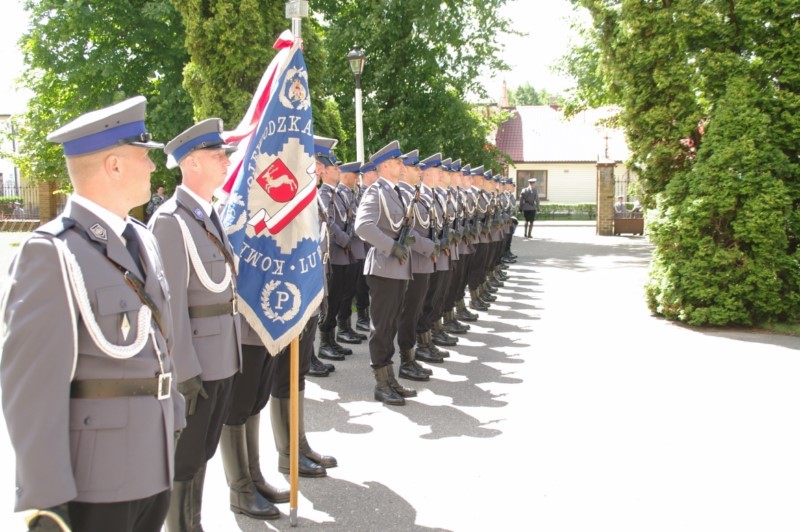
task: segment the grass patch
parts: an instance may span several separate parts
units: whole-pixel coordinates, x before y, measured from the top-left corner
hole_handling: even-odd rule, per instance
[[[767,331],[775,333],[793,336],[800,336],[800,323],[789,323],[782,322],[778,323],[766,323],[761,325],[761,328]]]

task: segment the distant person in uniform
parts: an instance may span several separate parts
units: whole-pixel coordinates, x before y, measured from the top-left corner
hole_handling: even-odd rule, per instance
[[[20,203],[18,202],[13,202],[12,218],[17,219],[24,219],[25,217],[25,212]]]
[[[624,196],[622,195],[617,196],[617,201],[614,206],[615,214],[622,215],[628,212],[627,206],[624,201]]]
[[[540,203],[538,191],[536,187],[536,178],[529,178],[528,185],[520,194],[520,208],[525,218],[524,235],[527,238],[531,238],[532,229]]]
[[[146,216],[146,221],[149,221],[153,214],[163,202],[167,199],[165,195],[165,188],[163,185],[159,185],[146,206],[145,212]]]
[[[144,123],[146,99],[140,95],[112,106],[85,114],[47,136],[49,141],[62,144],[73,191],[61,216],[37,229],[23,245],[11,266],[9,287],[3,301],[4,342],[0,371],[3,411],[16,457],[16,510],[40,509],[29,523],[29,530],[160,532],[169,506],[176,433],[185,426],[183,397],[178,392],[171,353],[175,346],[169,296],[158,245],[144,225],[128,216],[129,210],[148,201],[151,175],[155,168],[148,151],[164,145],[152,142]],[[6,522],[5,529],[17,528]]]

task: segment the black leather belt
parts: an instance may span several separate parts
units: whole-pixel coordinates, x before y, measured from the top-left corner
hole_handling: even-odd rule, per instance
[[[195,306],[189,307],[189,314],[190,318],[203,318],[227,315],[235,315],[237,311],[234,299],[230,301],[225,303],[211,305]]]
[[[150,378],[126,379],[92,379],[73,381],[71,385],[70,396],[74,398],[93,399],[100,398],[111,398],[145,396],[153,396],[160,400],[169,398],[171,391],[172,373],[166,373]]]

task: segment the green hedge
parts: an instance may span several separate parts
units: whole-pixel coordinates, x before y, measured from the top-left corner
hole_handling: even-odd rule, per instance
[[[596,219],[596,204],[592,203],[563,204],[561,203],[545,203],[541,203],[537,214],[537,218],[542,219],[556,219],[579,220],[592,220]]]

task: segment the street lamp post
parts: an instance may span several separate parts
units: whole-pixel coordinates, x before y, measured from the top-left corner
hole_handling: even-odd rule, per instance
[[[348,62],[355,79],[355,103],[356,125],[357,161],[365,162],[364,151],[363,126],[362,94],[361,85],[361,77],[366,60],[366,56],[357,44],[351,52],[347,55]]]

